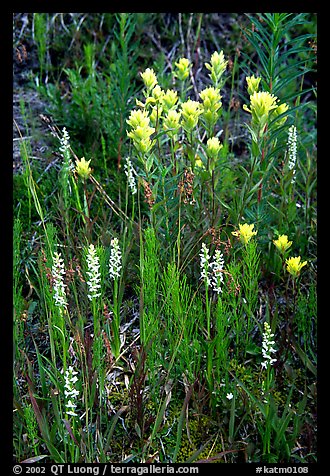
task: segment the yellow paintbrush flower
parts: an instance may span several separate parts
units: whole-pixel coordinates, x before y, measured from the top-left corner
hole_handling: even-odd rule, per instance
[[[208,156],[211,158],[215,158],[218,156],[219,152],[223,146],[217,137],[212,137],[207,140],[207,147],[206,151]]]
[[[173,108],[175,108],[178,100],[178,95],[177,91],[169,89],[162,95],[161,102],[164,112],[167,113]]]
[[[233,235],[238,237],[243,244],[246,245],[254,235],[258,234],[256,233],[258,232],[254,231],[253,232],[254,224],[248,225],[250,224],[242,224],[244,225],[239,224],[239,230],[232,232]]]
[[[148,68],[142,73],[140,73],[140,74],[145,85],[149,93],[158,83],[156,75],[153,69]]]
[[[150,151],[151,147],[153,146],[153,142],[149,137],[155,132],[155,128],[150,127],[150,118],[146,110],[132,110],[130,116],[126,121],[132,128],[131,132],[127,132],[128,137],[132,139],[135,147],[140,153],[144,154]]]
[[[191,67],[191,63],[189,59],[185,58],[181,58],[178,62],[175,62],[176,69],[174,72],[174,76],[178,78],[179,80],[184,81],[189,75],[189,74]]]
[[[209,76],[212,81],[214,86],[218,87],[221,86],[222,79],[222,75],[223,75],[226,69],[228,62],[229,61],[225,60],[225,59],[223,51],[220,51],[220,53],[215,51],[212,55],[210,63],[205,63],[206,68],[210,71],[210,72]]]
[[[90,175],[92,171],[89,165],[91,161],[91,159],[87,161],[86,160],[83,156],[81,159],[82,160],[76,160],[76,173],[84,180],[86,180]]]
[[[210,87],[208,87],[201,91],[199,95],[203,102],[203,106],[205,110],[209,110],[209,109],[213,112],[217,112],[218,110],[221,106],[222,105],[221,100],[221,96],[218,88]]]
[[[172,109],[170,109],[165,117],[163,121],[163,126],[165,131],[167,131],[168,136],[174,138],[178,132],[180,125],[181,112],[177,112],[176,110]]]
[[[182,124],[183,129],[188,133],[192,131],[197,125],[199,116],[202,112],[202,108],[201,103],[189,99],[185,102],[181,104]]]
[[[248,86],[247,90],[249,95],[251,96],[252,95],[256,92],[258,92],[259,86],[261,79],[260,77],[256,77],[253,75],[249,77],[246,77],[247,86]]]
[[[277,240],[273,240],[273,242],[277,249],[282,253],[283,253],[289,249],[292,244],[292,241],[288,241],[288,236],[286,235],[280,235]]]
[[[139,126],[143,128],[149,126],[150,122],[150,119],[148,115],[148,112],[144,110],[136,109],[137,110],[132,110],[129,117],[126,121],[130,126],[134,129]]]
[[[286,260],[287,267],[287,271],[294,277],[298,277],[303,266],[307,265],[307,261],[305,261],[301,262],[301,257],[299,256],[297,257],[291,257]]]
[[[250,96],[250,109],[244,103],[243,109],[252,114],[252,124],[257,125],[261,128],[265,126],[268,120],[269,115],[272,111],[278,107],[277,104],[278,98],[272,94],[268,92],[255,92]]]
[[[219,109],[221,108],[222,104],[221,100],[221,96],[218,88],[210,87],[204,89],[204,90],[200,92],[200,97],[203,102],[203,110],[202,117],[204,121],[207,130],[212,130],[218,118],[220,113]]]
[[[274,111],[273,116],[275,118],[280,115],[285,113],[289,108],[288,104],[284,103],[283,103],[279,105],[278,106]],[[278,127],[282,125],[286,122],[287,118],[287,116],[284,116],[277,120],[277,125]]]

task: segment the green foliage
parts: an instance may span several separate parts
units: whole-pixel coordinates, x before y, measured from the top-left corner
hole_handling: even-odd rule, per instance
[[[314,52],[308,42],[315,39],[313,14],[271,13],[221,16],[231,45],[238,45],[233,59],[228,44],[222,51],[213,32],[217,14],[55,14],[34,14],[35,42],[39,63],[37,90],[48,103],[53,119],[47,124],[55,138],[55,158],[46,165],[33,159],[33,140],[21,140],[22,173],[14,178],[13,297],[14,311],[14,457],[18,462],[35,457],[50,462],[242,462],[312,462],[316,457],[316,448],[305,435],[315,434],[316,342],[316,178]],[[259,101],[247,100],[246,76],[261,76]],[[285,257],[299,256],[308,263],[294,280],[287,271]],[[274,336],[271,364],[267,368],[263,329],[266,322]],[[115,277],[109,274],[115,236],[121,251],[120,271]],[[279,254],[272,241],[285,233],[293,243],[285,256]],[[295,125],[297,132],[295,165],[288,144],[289,127]],[[86,253],[93,243],[96,255],[93,270]],[[71,383],[72,401],[68,405],[69,369],[77,371]],[[20,104],[26,127],[28,117],[24,102]],[[96,295],[91,297],[91,279],[94,274]],[[64,148],[65,128],[71,137]],[[247,106],[238,107],[238,96]],[[34,128],[25,128],[34,139]],[[59,290],[65,303],[58,303]],[[251,232],[242,234],[242,224]]]
[[[13,235],[13,314],[14,325],[13,328],[13,338],[14,356],[16,363],[19,363],[21,358],[20,355],[19,350],[22,346],[24,341],[23,328],[23,318],[22,314],[24,309],[24,299],[22,294],[23,284],[21,277],[22,267],[21,257],[22,235],[22,223],[19,217],[14,220]]]
[[[267,86],[269,91],[276,95],[281,93],[285,102],[288,99],[285,93],[291,85],[293,91],[298,89],[293,87],[291,83],[299,84],[299,78],[307,73],[311,68],[313,52],[308,44],[311,40],[315,38],[315,33],[299,31],[299,27],[306,31],[306,26],[312,21],[308,19],[309,14],[303,13],[298,14],[288,13],[261,13],[254,15],[247,15],[252,26],[246,29],[245,33],[250,43],[253,47],[257,55],[258,60],[251,61],[250,69],[252,65],[262,78],[264,86]],[[305,58],[309,55],[309,61]]]
[[[40,69],[40,81],[42,81],[46,70],[47,64],[47,42],[48,34],[47,36],[48,22],[48,15],[45,13],[34,13],[33,15],[35,40],[37,47],[38,57]]]

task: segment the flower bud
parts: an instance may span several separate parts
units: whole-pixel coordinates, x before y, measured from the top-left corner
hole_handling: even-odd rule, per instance
[[[148,68],[142,73],[140,73],[141,76],[146,88],[149,93],[157,84],[158,83],[156,75],[153,69]]]
[[[289,108],[289,107],[286,103],[282,103],[274,110],[273,115],[274,118],[286,112]],[[284,116],[279,119],[278,119],[276,123],[278,127],[282,125],[286,122],[287,118],[287,116]]]
[[[288,236],[286,235],[280,235],[277,240],[273,240],[273,242],[276,247],[282,254],[290,248],[292,244],[292,241],[288,241]]]
[[[174,72],[174,76],[178,78],[179,80],[183,81],[189,76],[190,68],[191,70],[191,65],[190,61],[186,58],[181,58],[178,62],[174,62],[177,69]]]
[[[76,160],[76,173],[84,180],[86,180],[90,175],[92,171],[89,165],[91,161],[91,159],[87,161],[86,161],[84,157],[82,157],[81,160]]]
[[[162,104],[164,112],[166,113],[173,108],[174,108],[178,100],[178,95],[177,91],[168,89],[164,94],[161,99]]]
[[[246,77],[246,80],[248,87],[247,91],[250,96],[254,94],[256,92],[258,92],[259,86],[261,79],[260,77],[256,77],[253,75],[249,77]]]
[[[257,232],[256,231],[252,231],[254,227],[254,223],[250,225],[245,223],[244,225],[239,224],[239,230],[232,232],[232,235],[237,236],[244,245],[246,245],[255,234],[256,236]]]
[[[209,77],[210,77],[215,87],[217,87],[221,85],[223,73],[225,72],[228,62],[229,61],[225,60],[223,51],[219,52],[221,53],[215,52],[212,54],[210,64],[209,63],[205,63],[206,68],[210,71]]]
[[[301,262],[301,257],[299,256],[297,257],[291,257],[286,260],[287,267],[287,271],[295,278],[299,276],[302,268],[306,265],[307,265],[307,261],[305,261]]]
[[[168,131],[167,133],[170,137],[174,137],[177,133],[180,127],[180,124],[181,112],[178,112],[171,108],[168,112],[166,117],[165,117],[163,122],[164,130]]]
[[[197,125],[199,116],[202,112],[201,104],[199,102],[195,101],[189,99],[189,100],[181,104],[182,114],[183,119],[182,121],[182,125],[183,129],[187,132],[191,132]]]
[[[223,146],[217,137],[212,137],[207,140],[207,146],[206,150],[207,156],[211,159],[216,159],[218,156],[219,152]]]

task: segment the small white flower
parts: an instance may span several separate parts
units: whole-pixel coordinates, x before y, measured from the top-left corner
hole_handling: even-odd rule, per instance
[[[127,157],[126,160],[126,164],[124,164],[125,173],[127,177],[129,186],[131,190],[132,195],[136,194],[137,192],[136,184],[134,176],[134,173],[136,176],[136,173],[132,165],[131,161],[129,157]]]
[[[288,165],[289,169],[294,171],[293,172],[292,183],[296,182],[295,181],[295,168],[297,157],[297,132],[296,127],[293,125],[289,128],[288,133],[288,139],[287,143],[288,147]]]
[[[64,263],[60,253],[55,252],[53,256],[52,276],[53,280],[53,296],[56,306],[64,309],[67,305],[67,301],[65,291],[65,286],[63,278],[65,274]]]
[[[215,252],[215,254],[214,261],[209,265],[212,269],[212,275],[211,279],[212,285],[213,290],[218,294],[222,292],[223,276],[223,271],[222,273],[224,262],[223,255],[219,249],[218,248]]]
[[[226,397],[229,401],[230,400],[233,398],[233,394],[230,392],[231,393],[227,393]]]
[[[202,247],[200,253],[200,264],[201,272],[200,279],[205,279],[208,286],[212,285],[212,290],[218,294],[222,292],[223,274],[223,268],[224,262],[223,255],[219,249],[216,249],[213,261],[210,263],[210,258],[209,251],[204,243],[202,243]]]
[[[88,297],[90,301],[102,295],[99,291],[101,287],[100,280],[101,282],[101,275],[99,269],[100,269],[99,258],[96,250],[93,244],[90,244],[87,251],[87,257],[86,257],[88,269],[86,273],[89,279],[88,279],[87,283],[89,291]]]
[[[206,246],[205,243],[202,243],[202,247],[200,253],[200,266],[201,272],[200,279],[205,279],[207,283],[208,287],[211,283],[211,281],[209,271],[209,266],[210,258],[209,251]]]
[[[111,279],[115,279],[120,277],[120,271],[122,267],[121,262],[121,251],[119,245],[118,238],[113,238],[111,241],[111,247],[112,245],[109,263],[109,271]]]
[[[262,353],[264,360],[261,364],[261,367],[267,370],[271,365],[276,362],[277,359],[272,358],[272,353],[273,355],[276,351],[277,350],[272,347],[275,343],[273,339],[274,335],[271,331],[270,325],[266,321],[264,324],[264,329],[262,347]]]
[[[63,127],[62,132],[62,136],[60,139],[60,144],[61,144],[59,149],[63,156],[64,158],[66,154],[70,154],[70,143],[69,145],[70,138],[68,133],[65,127]]]
[[[62,136],[60,139],[60,145],[59,149],[64,159],[64,164],[62,165],[66,167],[69,168],[67,169],[72,171],[75,167],[71,159],[70,140],[69,134],[68,133],[65,127],[63,127],[62,132]]]
[[[72,366],[69,366],[65,373],[64,395],[66,400],[65,404],[66,410],[66,415],[77,416],[76,412],[75,414],[76,404],[75,402],[80,392],[75,389],[75,384],[78,380],[77,376],[76,378],[77,373]]]

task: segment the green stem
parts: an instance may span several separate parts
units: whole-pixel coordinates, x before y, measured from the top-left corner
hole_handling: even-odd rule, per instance
[[[120,351],[120,313],[119,306],[118,291],[119,287],[118,284],[118,279],[114,279],[113,292],[113,319],[112,323],[113,341],[113,352],[116,359],[119,357]]]
[[[171,154],[172,166],[174,171],[174,175],[178,174],[177,173],[175,157],[174,146],[174,138],[171,138],[170,141],[171,150]]]
[[[98,337],[100,333],[100,325],[98,317],[98,309],[97,302],[96,298],[93,298],[92,303],[93,322],[94,328],[94,337]]]
[[[177,245],[177,269],[180,269],[180,258],[181,240],[181,200],[182,196],[180,192],[179,196],[179,200],[178,219],[178,226]]]
[[[214,170],[212,170],[212,225],[214,225],[215,221],[215,181]]]
[[[208,289],[209,287],[207,282],[205,282],[205,300],[206,308],[207,326],[207,338],[209,342],[211,339],[211,320],[210,305]]]
[[[263,441],[263,454],[266,455],[270,454],[271,450],[270,444],[271,436],[271,419],[270,410],[269,393],[271,382],[271,368],[270,365],[267,369],[267,373],[265,382],[264,391],[266,395],[267,400],[265,404],[265,431]]]

